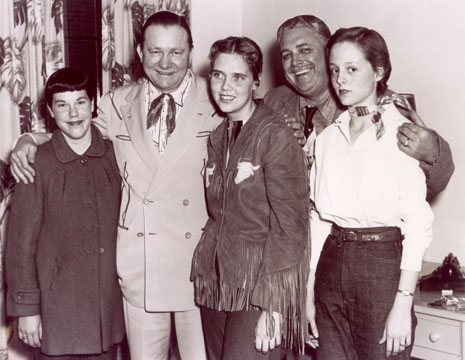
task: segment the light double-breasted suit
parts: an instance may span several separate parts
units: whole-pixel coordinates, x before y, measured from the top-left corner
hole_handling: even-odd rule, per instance
[[[195,309],[193,287],[190,278],[192,256],[207,219],[203,175],[207,154],[207,142],[209,134],[222,120],[216,113],[209,99],[206,80],[194,75],[182,108],[176,120],[175,130],[170,136],[164,153],[160,156],[146,126],[147,104],[145,100],[148,86],[146,82],[123,86],[106,94],[99,103],[98,117],[95,122],[105,136],[113,142],[117,161],[123,181],[122,201],[120,212],[117,248],[117,268],[123,295],[131,305],[144,308],[148,311],[181,311]]]

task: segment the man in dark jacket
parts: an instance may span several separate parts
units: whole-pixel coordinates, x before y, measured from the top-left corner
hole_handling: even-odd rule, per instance
[[[264,100],[266,104],[279,113],[297,120],[296,125],[305,127],[304,132],[311,139],[307,143],[310,147],[308,152],[312,153],[313,140],[319,133],[336,119],[344,109],[333,94],[330,86],[325,53],[326,44],[331,35],[329,28],[323,21],[313,15],[299,15],[284,22],[279,28],[277,34],[277,39],[281,55],[283,71],[289,85],[280,86],[269,91],[266,95]],[[428,129],[414,110],[407,115],[414,122],[403,124],[399,129],[397,137],[400,150],[419,161],[421,167],[425,173],[427,181],[429,200],[445,188],[454,170],[451,151],[448,143],[432,129]]]

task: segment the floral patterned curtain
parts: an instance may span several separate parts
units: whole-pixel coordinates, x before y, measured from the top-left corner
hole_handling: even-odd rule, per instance
[[[110,89],[135,81],[142,75],[140,64],[136,51],[137,43],[142,27],[146,19],[151,15],[156,12],[164,10],[170,11],[185,17],[189,22],[190,14],[190,0],[102,0],[102,80],[103,86],[102,93],[106,93]]]
[[[0,12],[2,18],[0,22],[0,172],[0,266],[1,264],[5,222],[5,218],[10,190],[6,169],[9,155],[14,141],[21,133],[28,131],[40,132],[46,130],[45,107],[41,99],[47,76],[57,69],[64,66],[63,0],[0,0]],[[0,359],[4,358],[6,349],[7,329],[4,323],[4,313],[3,294],[0,292]],[[0,278],[0,286],[4,280]]]

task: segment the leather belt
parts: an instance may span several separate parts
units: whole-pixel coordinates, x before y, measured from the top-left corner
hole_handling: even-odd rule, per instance
[[[381,241],[385,242],[390,241],[398,241],[402,240],[402,236],[400,230],[400,228],[392,226],[393,227],[382,227],[360,228],[344,228],[337,225],[333,224],[331,230],[331,235],[332,235],[345,242],[358,242]]]

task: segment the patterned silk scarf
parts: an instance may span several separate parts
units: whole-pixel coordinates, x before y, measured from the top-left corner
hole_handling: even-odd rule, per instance
[[[403,96],[399,94],[392,94],[378,99],[377,106],[376,110],[371,109],[371,112],[368,106],[357,106],[349,109],[350,116],[365,116],[373,113],[372,122],[376,127],[376,138],[379,139],[383,136],[385,130],[383,122],[381,116],[384,111],[383,105],[392,104],[401,109],[409,112],[413,109],[411,105],[407,99]]]
[[[147,129],[156,125],[159,120],[158,132],[153,134],[153,140],[157,144],[160,155],[165,150],[168,138],[175,129],[176,109],[176,105],[173,96],[170,94],[162,94],[156,98],[150,105],[147,117]]]

